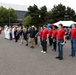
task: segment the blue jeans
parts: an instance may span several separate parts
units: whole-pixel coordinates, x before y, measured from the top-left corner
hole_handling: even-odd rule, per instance
[[[58,49],[59,57],[62,58],[63,58],[63,45],[60,43],[63,43],[63,40],[58,40]]]
[[[71,55],[74,56],[75,56],[76,50],[76,38],[71,38]]]

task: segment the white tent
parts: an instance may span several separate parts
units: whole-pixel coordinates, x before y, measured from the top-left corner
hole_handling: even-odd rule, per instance
[[[57,26],[59,25],[57,24],[61,24],[60,23],[64,25],[62,26],[66,26],[69,27],[70,25],[75,23],[76,25],[76,22],[72,21],[60,21],[53,24]]]

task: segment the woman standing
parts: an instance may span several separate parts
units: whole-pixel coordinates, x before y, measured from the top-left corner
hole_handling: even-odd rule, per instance
[[[76,48],[76,24],[74,24],[73,23],[72,28],[70,32],[71,38],[71,55],[70,56],[74,57],[75,56]]]
[[[9,30],[10,32],[9,31],[10,36],[10,40],[12,40],[12,30],[11,26]]]
[[[23,28],[23,32],[24,40],[26,41],[26,45],[24,46],[28,46],[28,29],[27,28]]]
[[[19,44],[23,44],[23,27],[20,27],[20,32],[19,30],[20,38],[21,43]]]

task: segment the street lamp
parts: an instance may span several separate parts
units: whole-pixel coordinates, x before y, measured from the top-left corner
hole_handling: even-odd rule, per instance
[[[9,27],[10,25],[10,8],[9,10]]]

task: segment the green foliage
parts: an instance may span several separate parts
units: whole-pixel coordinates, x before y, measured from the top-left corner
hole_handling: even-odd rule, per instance
[[[61,20],[71,20],[76,21],[75,17],[76,19],[76,14],[74,10],[69,7],[67,7],[64,5],[61,4],[61,3],[57,5],[53,5],[55,6],[49,11],[47,11],[47,8],[48,7],[44,6],[39,9],[37,5],[34,4],[34,6],[29,6],[28,11],[28,16],[29,14],[32,19],[29,20],[31,21],[28,20],[28,22],[29,23],[25,22],[22,24],[26,25],[30,24],[29,25],[31,24],[32,25],[38,26],[42,26],[44,24],[50,23],[54,23]],[[29,18],[27,16],[26,19],[28,18],[29,19]]]
[[[29,6],[28,10],[28,14],[32,17],[32,23],[31,24],[36,26],[43,25],[45,22],[45,18],[47,10],[46,6],[41,7],[40,10],[34,3],[34,6]]]
[[[8,20],[8,10],[5,8],[1,6],[0,9],[0,23],[6,23]]]
[[[74,18],[76,15],[75,11],[69,7],[67,7],[61,4],[58,4],[58,6],[54,6],[54,8],[52,10],[53,13],[50,15],[52,15],[51,20],[52,18],[54,23],[55,22],[62,20],[74,20],[75,22],[75,18]]]
[[[23,26],[27,26],[31,25],[32,21],[32,17],[30,16],[28,16],[22,20],[22,24]]]
[[[10,16],[10,23],[16,22],[17,20],[17,15],[14,9],[10,8],[8,10],[9,15],[8,13],[8,16]]]
[[[0,8],[0,23],[3,23],[1,24],[5,23],[9,23],[9,19],[10,19],[10,23],[12,23],[16,22],[17,18],[17,15],[14,9],[10,8],[11,9],[7,9],[2,6]]]

